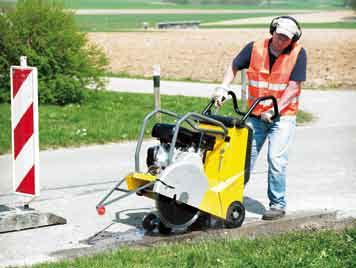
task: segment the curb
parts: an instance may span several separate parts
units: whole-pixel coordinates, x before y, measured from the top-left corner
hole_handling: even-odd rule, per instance
[[[146,235],[141,240],[127,241],[123,241],[118,238],[119,234],[113,233],[111,238],[106,237],[102,243],[95,244],[91,247],[57,251],[52,253],[51,256],[58,260],[71,259],[83,256],[95,255],[106,251],[118,249],[121,246],[128,246],[136,248],[149,248],[153,246],[158,246],[164,244],[212,239],[220,239],[227,238],[231,239],[248,238],[254,238],[263,236],[267,236],[298,231],[315,231],[329,229],[340,231],[352,227],[356,226],[356,219],[352,218],[341,219],[337,219],[337,211],[315,211],[313,212],[304,212],[291,214],[281,219],[274,221],[264,221],[258,220],[254,222],[244,224],[242,227],[234,229],[213,229],[194,231],[187,233],[165,236],[161,236],[156,234]]]

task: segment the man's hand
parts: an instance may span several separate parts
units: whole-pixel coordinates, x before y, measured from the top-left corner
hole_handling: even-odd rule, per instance
[[[225,86],[218,86],[214,91],[212,97],[214,99],[216,107],[221,107],[223,104],[227,99],[228,98],[228,94],[229,88]]]
[[[274,113],[274,111],[272,110],[268,110],[268,111],[261,113],[261,120],[262,120],[268,123],[273,123],[273,120],[271,118],[273,117]]]

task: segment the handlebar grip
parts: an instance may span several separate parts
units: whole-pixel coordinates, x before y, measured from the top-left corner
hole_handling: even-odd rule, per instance
[[[277,101],[275,97],[273,96],[263,96],[265,97],[260,97],[255,100],[255,101],[251,106],[248,111],[240,121],[239,124],[244,124],[244,123],[249,116],[252,116],[252,113],[253,111],[260,102],[271,98],[274,110],[274,116],[270,119],[274,120],[279,117],[279,113]],[[253,116],[258,118],[260,116]]]

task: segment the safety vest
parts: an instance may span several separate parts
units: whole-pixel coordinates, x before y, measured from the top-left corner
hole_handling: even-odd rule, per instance
[[[249,94],[248,102],[249,108],[257,98],[272,95],[279,101],[285,90],[290,80],[290,77],[296,63],[301,46],[295,42],[292,46],[290,53],[281,54],[277,58],[270,71],[269,46],[269,39],[254,42],[251,57],[250,64],[247,73],[249,84],[248,88]],[[280,111],[280,115],[297,115],[299,101],[297,95],[287,107]],[[257,105],[253,112],[254,115],[259,115],[272,107],[272,103],[270,100],[266,100]]]

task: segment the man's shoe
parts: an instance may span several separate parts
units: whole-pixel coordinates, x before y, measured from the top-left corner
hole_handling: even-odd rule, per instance
[[[283,217],[284,215],[285,217],[285,210],[283,209],[277,208],[273,208],[273,207],[266,211],[265,211],[262,217],[263,220],[275,220]]]

